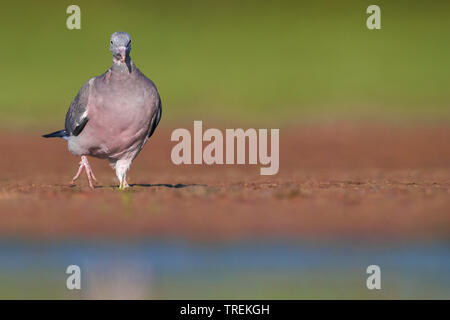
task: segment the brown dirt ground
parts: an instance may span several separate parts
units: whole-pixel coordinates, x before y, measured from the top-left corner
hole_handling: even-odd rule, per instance
[[[170,141],[170,133],[174,128],[159,128],[134,163],[129,174],[129,182],[136,184],[130,191],[122,192],[110,186],[117,185],[113,172],[105,160],[92,159],[91,164],[101,185],[93,192],[88,187],[84,175],[75,188],[68,183],[76,171],[79,160],[68,152],[65,141],[42,139],[39,132],[21,133],[7,131],[0,134],[0,167],[0,234],[5,237],[29,237],[41,239],[114,237],[129,239],[139,237],[189,238],[215,240],[260,237],[336,238],[406,239],[410,238],[433,239],[450,237],[450,126],[416,126],[327,124],[323,125],[304,125],[280,130],[280,172],[274,176],[259,176],[259,166],[239,166],[173,165],[170,159],[170,152],[174,143]]]

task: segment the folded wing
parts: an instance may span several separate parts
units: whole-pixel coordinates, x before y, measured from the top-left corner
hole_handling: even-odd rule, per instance
[[[87,107],[88,102],[89,98],[90,87],[94,79],[91,79],[83,85],[76,96],[72,102],[66,115],[65,126],[66,131],[69,135],[78,136],[82,131],[86,125],[89,120],[88,116]]]

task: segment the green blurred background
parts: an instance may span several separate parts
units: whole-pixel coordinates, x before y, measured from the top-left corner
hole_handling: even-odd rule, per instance
[[[50,124],[62,125],[67,108],[83,83],[93,76],[101,74],[110,66],[109,37],[115,31],[128,31],[133,38],[132,57],[140,69],[156,83],[163,98],[165,121],[212,118],[255,122],[259,124],[295,121],[309,115],[354,116],[448,119],[450,113],[448,72],[450,68],[450,1],[330,1],[205,1],[17,1],[3,4],[1,16],[2,66],[0,112],[2,126],[37,127]],[[382,30],[367,30],[366,25],[366,9],[371,3],[381,6]],[[81,30],[67,30],[66,25],[66,7],[75,3],[81,7]]]

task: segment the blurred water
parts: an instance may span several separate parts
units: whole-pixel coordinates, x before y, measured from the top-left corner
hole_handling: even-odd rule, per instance
[[[119,299],[138,298],[175,299],[256,298],[272,299],[319,298],[329,299],[354,298],[374,299],[383,298],[450,298],[450,247],[448,243],[417,244],[356,244],[352,241],[314,244],[305,242],[285,241],[253,241],[226,243],[192,243],[148,240],[140,242],[110,242],[78,241],[51,243],[40,243],[17,241],[1,241],[0,246],[0,298],[61,298],[65,299],[94,298],[115,298]],[[73,264],[81,267],[82,290],[66,290],[66,267]],[[380,265],[382,290],[367,290],[366,285],[366,267],[373,264]]]

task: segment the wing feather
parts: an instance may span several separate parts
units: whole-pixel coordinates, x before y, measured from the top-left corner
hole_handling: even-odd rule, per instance
[[[160,97],[159,100],[158,108],[155,121],[153,123],[151,128],[150,129],[148,137],[149,138],[151,137],[159,123],[162,115],[162,105]]]
[[[94,78],[84,84],[72,102],[66,115],[65,126],[67,133],[74,136],[78,136],[82,131],[86,125],[89,119],[87,112],[87,106],[89,98],[90,88],[92,81],[93,83]]]

